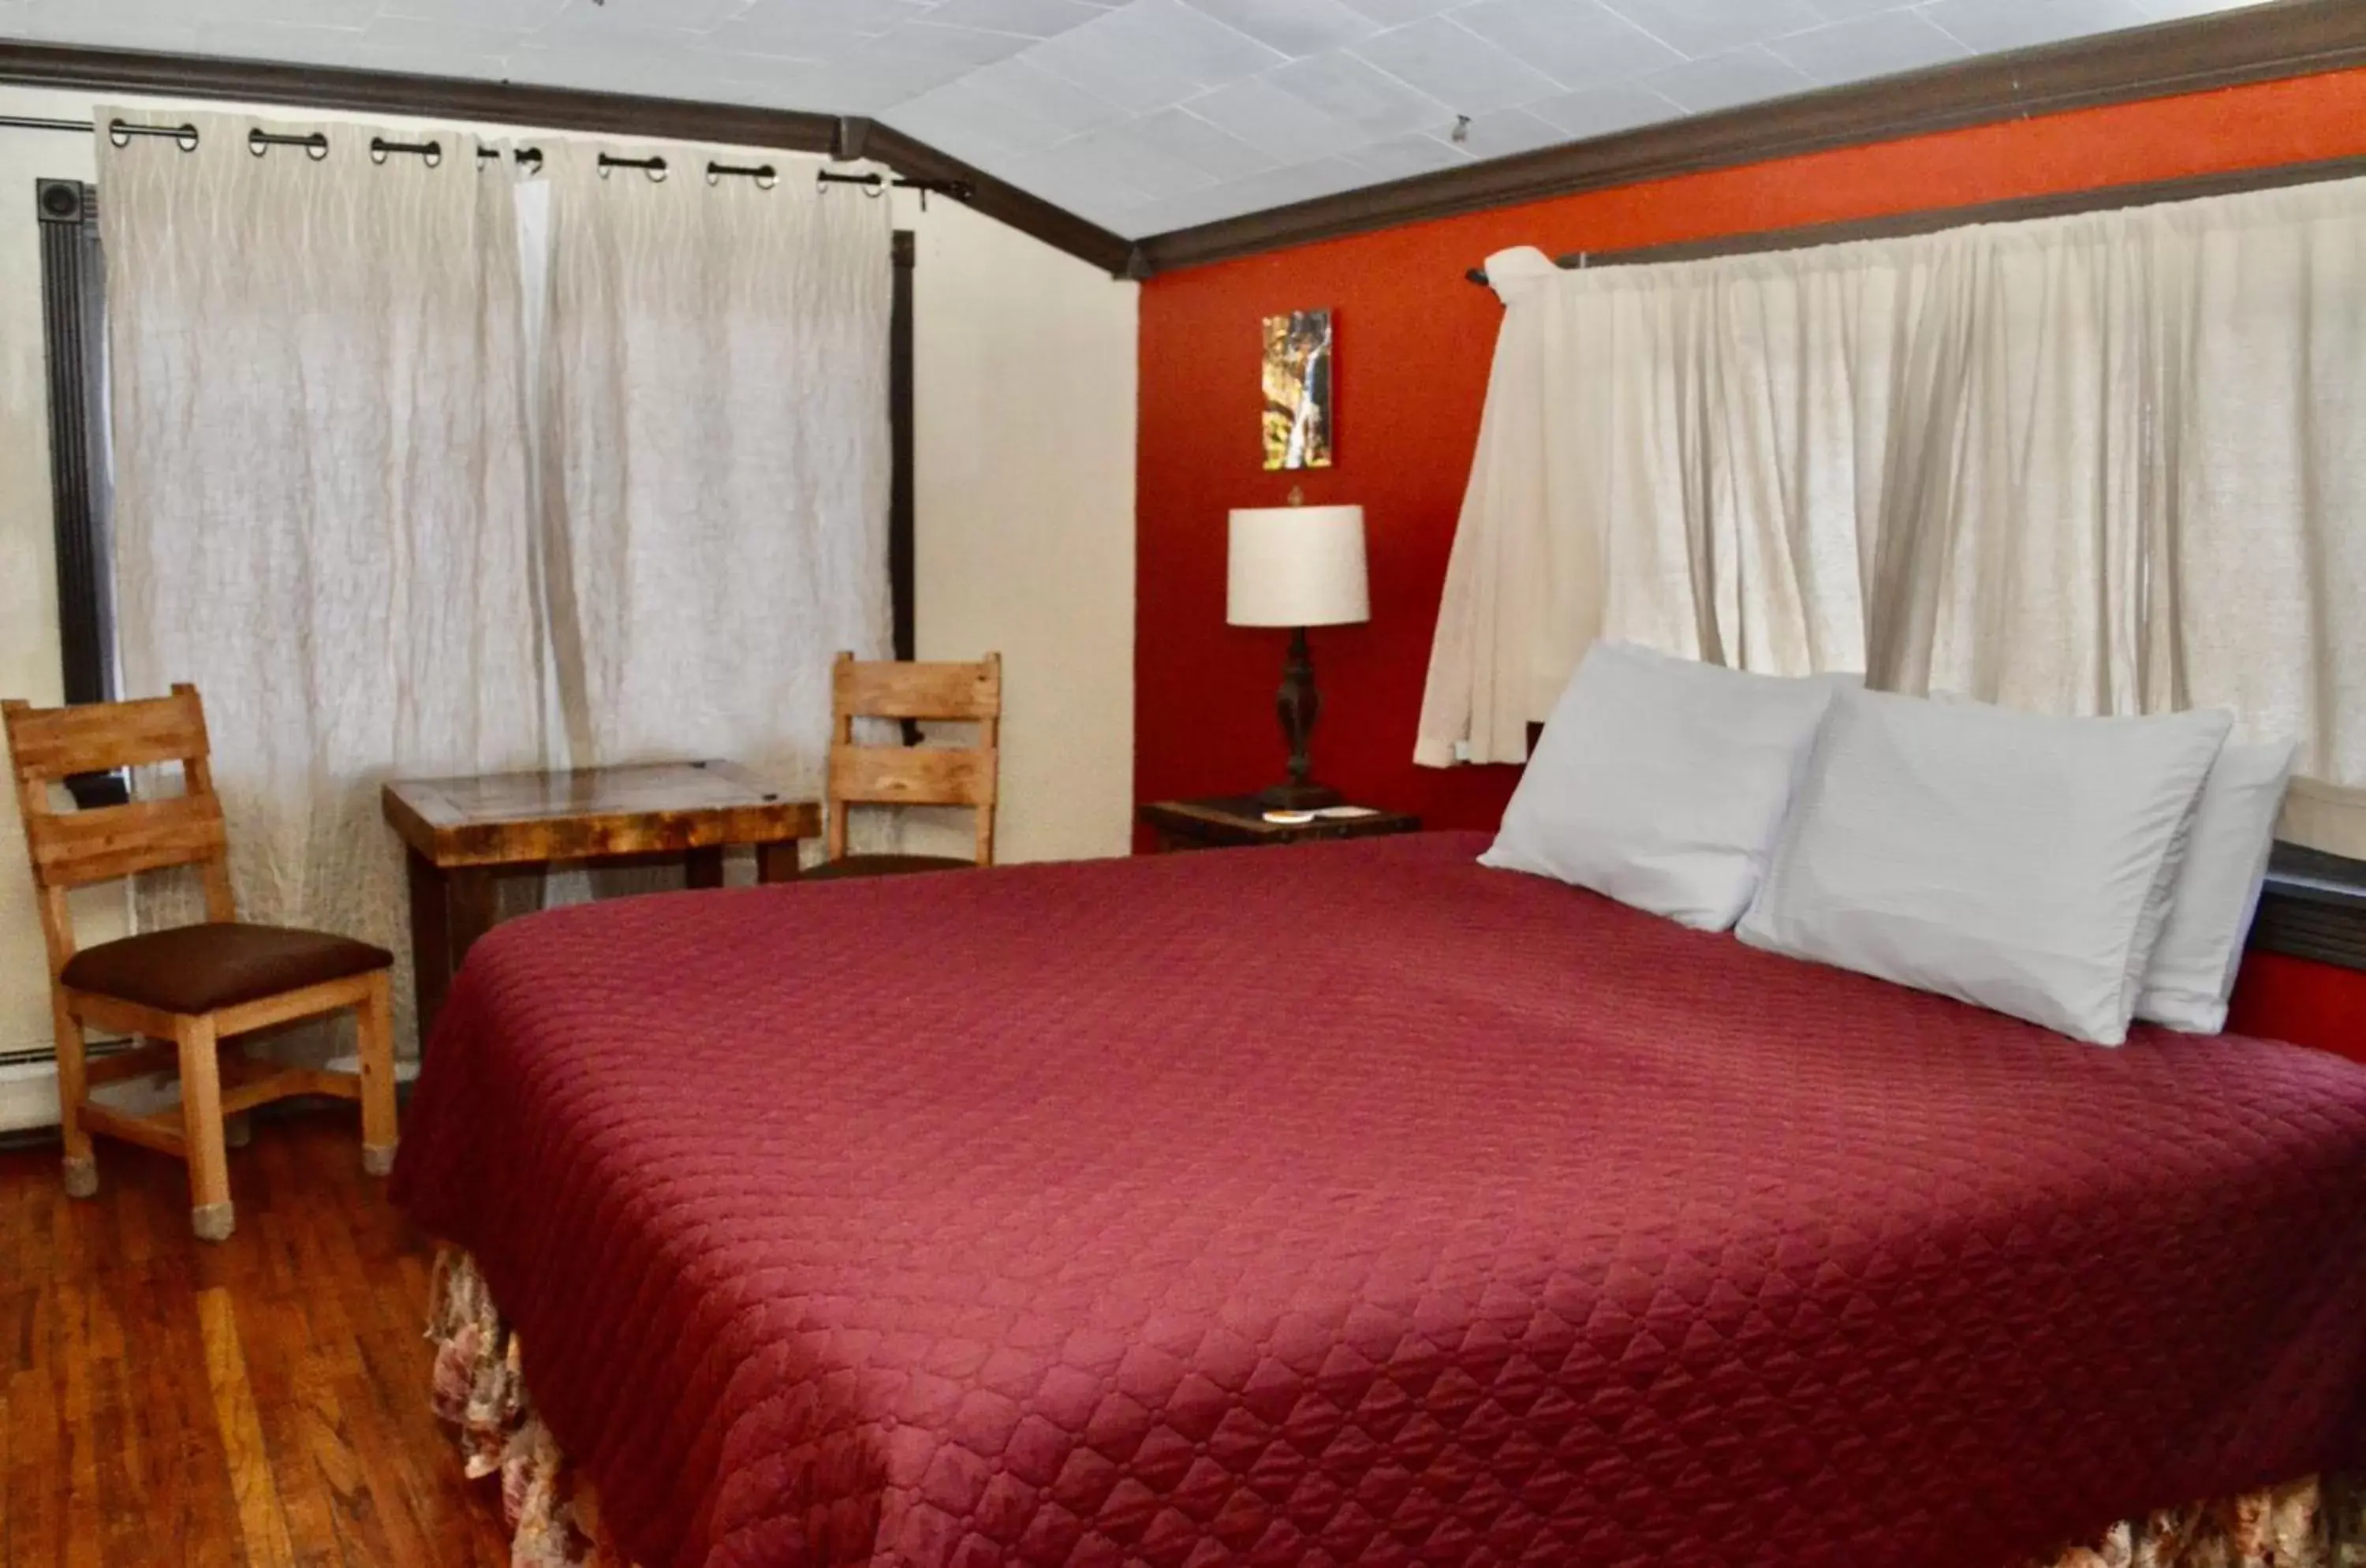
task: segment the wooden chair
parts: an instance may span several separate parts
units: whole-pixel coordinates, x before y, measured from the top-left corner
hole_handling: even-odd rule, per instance
[[[39,710],[18,700],[0,703],[51,963],[66,1191],[85,1198],[97,1190],[92,1133],[146,1145],[186,1160],[191,1168],[193,1230],[204,1240],[225,1240],[234,1228],[225,1153],[225,1120],[289,1095],[325,1095],[360,1100],[365,1169],[381,1175],[390,1169],[397,1145],[389,976],[393,955],[379,947],[323,932],[238,923],[228,873],[224,818],[210,779],[206,726],[196,689],[177,684],[167,698]],[[146,932],[76,950],[67,897],[73,887],[183,864],[199,869],[208,917],[204,924]],[[225,1038],[348,1008],[357,1013],[359,1073],[277,1068],[217,1051]],[[71,775],[178,761],[186,785],[182,795],[62,813],[51,810],[51,784]],[[91,1087],[177,1066],[183,1097],[180,1111],[137,1116],[88,1097]],[[140,1048],[94,1062],[85,1061],[84,1025],[147,1037]]]
[[[833,667],[833,735],[826,790],[828,815],[825,863],[805,874],[807,879],[897,874],[991,865],[992,862],[1002,672],[998,652],[974,663],[857,661],[851,652],[839,652]],[[849,808],[860,805],[970,807],[975,815],[975,859],[916,855],[852,855],[848,852]],[[853,739],[853,721],[862,717],[898,720],[955,720],[976,725],[976,743],[971,747],[860,746]]]

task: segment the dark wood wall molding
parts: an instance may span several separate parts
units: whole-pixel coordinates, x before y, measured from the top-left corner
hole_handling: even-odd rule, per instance
[[[1959,62],[1856,85],[1833,88],[1410,178],[1155,236],[1138,243],[1131,271],[1140,276],[1406,224],[1622,186],[2011,119],[2366,66],[2366,5],[2358,0],[2281,0],[2272,4]]]
[[[736,145],[884,163],[906,177],[954,179],[969,184],[975,210],[1116,275],[1125,271],[1132,247],[1122,238],[869,118],[457,78],[303,66],[195,55],[0,42],[0,83],[170,98],[217,100],[396,115],[628,138],[654,138]]]

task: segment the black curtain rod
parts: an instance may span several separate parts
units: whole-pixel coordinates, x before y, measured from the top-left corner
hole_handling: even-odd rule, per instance
[[[817,170],[817,183],[856,184],[881,194],[888,185],[922,191],[944,195],[967,202],[975,193],[968,181],[896,178],[890,181],[879,174],[846,175]],[[262,157],[274,146],[299,147],[317,162],[326,157],[331,144],[325,132],[316,131],[299,135],[269,132],[257,128],[248,132],[249,150]],[[200,136],[195,125],[163,126],[141,124],[115,119],[105,129],[118,146],[134,137],[163,137],[175,140],[184,151],[194,151]],[[382,165],[393,155],[419,156],[431,166],[440,164],[445,152],[440,140],[407,143],[373,135],[367,147],[372,162]],[[780,180],[780,170],[771,163],[745,166],[709,160],[704,171],[708,185],[718,185],[726,178],[748,178],[761,189],[772,189]],[[597,161],[603,178],[614,168],[639,169],[654,182],[663,182],[671,168],[665,156],[622,157],[602,152]],[[0,116],[0,128],[93,134],[99,129],[94,122],[34,117]],[[519,164],[539,166],[545,159],[541,148],[514,148],[513,156]],[[479,147],[476,152],[479,161],[502,157],[501,148]]]
[[[923,196],[940,194],[966,203],[973,198],[975,190],[970,182],[958,179],[894,177],[890,179],[876,173],[859,175],[836,174],[824,170],[817,173],[817,184],[846,184],[871,187],[870,194],[883,194],[887,187],[919,190]]]
[[[2023,221],[2130,209],[2366,176],[2366,157],[2352,156],[2110,186],[1945,208],[1918,209],[1863,219],[1752,231],[1715,238],[1600,252],[1574,252],[1554,258],[1560,270],[1686,261],[1795,250],[1870,240],[1909,238],[1978,224]],[[1484,268],[1473,267],[1464,276],[1482,287],[1491,285]]]

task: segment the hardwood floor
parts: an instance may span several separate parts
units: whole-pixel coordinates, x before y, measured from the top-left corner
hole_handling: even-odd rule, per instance
[[[230,1154],[237,1232],[226,1244],[200,1244],[189,1235],[186,1168],[163,1156],[101,1141],[99,1198],[77,1202],[61,1191],[56,1146],[0,1153],[0,1563],[95,1568],[152,1564],[506,1564],[508,1550],[493,1482],[466,1483],[453,1444],[426,1404],[431,1352],[422,1335],[434,1246],[384,1201],[383,1183],[362,1175],[356,1121],[349,1110],[257,1120],[252,1146]]]

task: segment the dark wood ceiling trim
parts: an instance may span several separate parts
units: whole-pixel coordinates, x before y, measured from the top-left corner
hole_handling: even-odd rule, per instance
[[[832,116],[456,78],[307,66],[216,57],[9,42],[0,45],[0,82],[157,96],[242,101],[357,112],[377,112],[587,133],[715,141],[811,153],[832,152],[840,123]]]
[[[2366,5],[2357,0],[2280,0],[2271,4],[1958,62],[1430,174],[1151,237],[1140,243],[1137,272],[1162,272],[1404,224],[1621,186],[1993,122],[2366,65]]]
[[[569,132],[722,143],[881,162],[907,177],[957,179],[972,186],[975,209],[1114,274],[1127,269],[1130,243],[958,160],[868,118],[450,77],[314,67],[206,56],[0,42],[0,83],[149,96],[220,100],[437,118]]]

